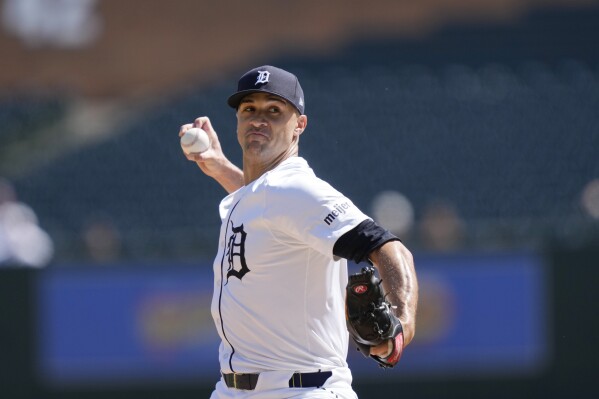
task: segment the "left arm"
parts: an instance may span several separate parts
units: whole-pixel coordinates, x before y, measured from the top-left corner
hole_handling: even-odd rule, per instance
[[[372,262],[378,271],[387,300],[395,309],[392,310],[402,325],[403,333],[401,338],[389,339],[375,346],[370,346],[369,354],[378,358],[385,359],[394,354],[398,361],[404,347],[413,339],[415,332],[415,321],[418,296],[418,286],[412,254],[395,236],[371,220],[367,219],[354,228],[342,235],[337,241],[333,249],[334,255],[353,260],[358,263],[367,259]],[[395,346],[402,341],[401,347]]]
[[[404,347],[412,340],[415,334],[415,324],[418,296],[418,284],[412,254],[400,241],[389,241],[371,252],[369,258],[376,268],[381,278],[384,289],[388,296],[389,302],[396,307],[395,314],[400,320],[402,324],[404,336]],[[371,351],[372,353],[377,351],[375,346]],[[384,349],[388,347],[384,342]]]

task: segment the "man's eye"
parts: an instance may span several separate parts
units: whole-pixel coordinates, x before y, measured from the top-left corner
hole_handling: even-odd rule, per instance
[[[269,107],[269,112],[273,113],[277,113],[281,111],[280,110],[278,107],[271,107],[270,109]]]

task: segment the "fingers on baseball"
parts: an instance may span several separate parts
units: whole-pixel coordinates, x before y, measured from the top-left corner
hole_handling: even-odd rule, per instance
[[[179,131],[179,137],[182,137],[186,131],[193,127],[193,124],[186,124],[182,125]]]
[[[197,127],[202,129],[207,133],[209,137],[211,142],[214,142],[218,140],[217,135],[214,129],[211,124],[211,122],[209,118],[205,116],[201,117],[198,117],[194,122],[193,127]]]
[[[193,127],[200,128],[208,132],[212,130],[211,122],[210,121],[208,117],[204,116],[195,119],[194,124],[193,122]]]

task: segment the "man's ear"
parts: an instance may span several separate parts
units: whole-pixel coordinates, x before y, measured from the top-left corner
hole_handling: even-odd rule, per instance
[[[294,132],[297,136],[301,135],[306,128],[307,126],[307,116],[305,115],[300,115],[297,120],[296,125],[296,129],[295,127]]]

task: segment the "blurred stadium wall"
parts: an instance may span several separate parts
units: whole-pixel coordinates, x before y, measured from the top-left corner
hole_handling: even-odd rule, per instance
[[[594,291],[599,237],[599,2],[594,0],[380,1],[235,1],[1,0],[0,7],[0,259],[1,309],[0,384],[13,390],[15,398],[200,397],[210,390],[197,374],[212,375],[217,369],[196,363],[197,351],[211,339],[205,312],[195,312],[207,295],[205,270],[214,251],[219,223],[215,207],[225,192],[181,156],[176,134],[180,125],[200,115],[209,115],[231,160],[240,160],[232,114],[224,103],[241,72],[267,62],[291,69],[300,77],[306,93],[310,125],[300,150],[318,173],[354,200],[361,208],[399,235],[414,250],[424,284],[416,356],[390,377],[373,377],[357,363],[356,390],[366,399],[373,386],[410,397],[569,397],[597,397],[588,370],[596,370],[596,344],[587,333],[597,326]],[[112,351],[125,357],[124,349],[149,341],[154,350],[126,353],[135,363],[121,381],[110,373],[117,363],[99,363]],[[76,355],[89,366],[87,380],[71,379],[61,360]],[[496,322],[519,335],[487,335],[494,321],[485,311],[502,312],[508,307],[519,308]],[[85,351],[100,319],[115,338]],[[100,312],[97,319],[78,319],[68,305],[80,303]],[[153,351],[171,343],[182,358],[171,364]],[[171,380],[154,385],[151,376],[162,369]],[[89,296],[88,281],[103,281]],[[112,309],[119,294],[128,305]],[[65,345],[70,332],[79,345]],[[119,290],[126,281],[138,291]],[[578,308],[582,318],[572,318],[572,308]],[[522,346],[503,346],[508,338]],[[141,322],[128,327],[127,320],[132,318]],[[173,320],[167,309],[178,309]],[[120,318],[109,317],[118,308]]]

